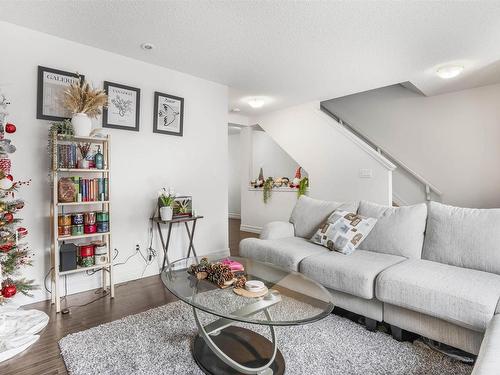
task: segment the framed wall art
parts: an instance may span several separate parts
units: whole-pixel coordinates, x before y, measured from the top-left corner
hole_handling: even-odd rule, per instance
[[[63,100],[64,92],[69,85],[76,81],[83,82],[85,77],[77,73],[73,73],[41,66],[38,66],[37,106],[37,114],[36,118],[45,120],[60,121],[71,117],[72,113],[65,108],[63,104]]]
[[[158,133],[179,136],[183,136],[183,122],[184,98],[178,97],[158,92],[154,92],[153,132]]]
[[[104,128],[111,128],[134,131],[139,131],[140,111],[140,89],[106,81],[104,81],[104,89],[108,96],[108,108],[103,108],[103,113],[102,124]]]

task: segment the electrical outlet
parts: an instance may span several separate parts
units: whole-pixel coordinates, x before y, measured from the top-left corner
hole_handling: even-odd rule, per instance
[[[135,247],[136,252],[137,251],[140,251],[140,245],[138,242]]]

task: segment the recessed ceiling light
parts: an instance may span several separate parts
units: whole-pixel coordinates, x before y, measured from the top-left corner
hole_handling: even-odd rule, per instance
[[[149,43],[145,42],[147,43],[142,43],[141,46],[142,49],[145,50],[149,51],[154,49],[156,47],[151,43]]]
[[[257,108],[261,108],[264,104],[264,100],[260,98],[251,98],[253,99],[249,99],[247,102],[251,107],[257,109]]]
[[[235,112],[239,112],[242,110],[239,108],[232,108],[232,110],[230,111]]]
[[[444,79],[448,79],[453,78],[461,74],[464,69],[465,68],[461,65],[446,65],[448,66],[443,66],[437,69],[436,73],[440,78]]]

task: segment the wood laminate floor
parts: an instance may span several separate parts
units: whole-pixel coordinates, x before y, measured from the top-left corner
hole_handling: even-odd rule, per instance
[[[35,303],[26,307],[45,311],[50,317],[49,325],[40,333],[40,339],[28,350],[0,364],[0,375],[33,375],[56,374],[68,374],[59,351],[58,342],[61,338],[69,334],[87,329],[115,320],[175,301],[176,297],[167,291],[158,276],[149,277],[116,285],[114,301],[107,296],[85,306],[85,304],[99,296],[95,290],[68,296],[67,301],[67,306],[73,306],[69,315],[56,314],[54,308],[49,301]],[[229,247],[232,255],[238,255],[238,245],[241,239],[249,237],[254,237],[258,235],[239,231],[240,220],[229,219]]]

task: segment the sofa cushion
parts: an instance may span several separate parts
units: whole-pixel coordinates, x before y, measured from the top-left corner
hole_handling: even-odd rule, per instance
[[[376,286],[376,297],[384,302],[432,316],[480,332],[484,331],[488,323],[494,314],[497,303],[500,297],[500,276],[490,273],[442,264],[425,260],[408,260],[384,271],[378,276]]]
[[[357,202],[347,203],[324,201],[310,198],[306,196],[302,195],[298,200],[291,214],[290,222],[294,224],[295,231],[295,235],[299,237],[310,239],[319,227],[326,222],[327,218],[337,209],[342,209],[346,211],[355,212],[357,211]]]
[[[374,294],[375,280],[378,274],[389,267],[405,260],[405,258],[387,254],[380,254],[361,250],[357,250],[351,256],[346,256],[336,252],[329,252],[317,255],[313,255],[303,259],[300,265],[300,271],[305,275],[317,281],[328,288],[347,293],[361,298],[370,299],[374,298]]]
[[[424,240],[424,233],[426,225],[427,213],[427,207],[425,203],[409,206],[396,207],[380,205],[362,200],[359,205],[358,212],[360,215],[377,218],[378,220],[374,228],[362,243],[360,244],[359,249],[402,256],[409,258],[420,259]]]
[[[305,258],[312,255],[327,252],[329,251],[325,248],[314,244],[309,241],[299,237],[291,237],[282,239],[268,240],[264,240],[253,238],[248,238],[240,241],[239,252],[241,256],[264,262],[268,262],[289,270],[295,271],[299,271],[299,263]]]
[[[348,255],[352,254],[373,228],[377,219],[362,216],[348,211],[336,210],[318,230],[311,239],[314,243],[327,247],[330,251],[334,250],[343,254]]]
[[[454,207],[430,201],[429,208],[426,233],[422,258],[446,264],[500,274],[500,209],[474,209]]]

